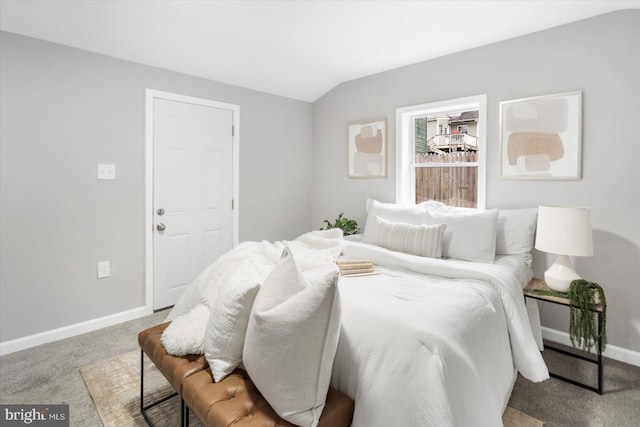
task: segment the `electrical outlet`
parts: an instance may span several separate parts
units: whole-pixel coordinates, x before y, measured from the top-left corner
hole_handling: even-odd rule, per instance
[[[105,278],[110,276],[110,265],[109,261],[103,261],[105,262],[101,262],[97,263],[97,275],[98,279]]]
[[[104,180],[114,180],[115,178],[116,171],[115,166],[114,164],[98,164],[97,177],[97,179]]]

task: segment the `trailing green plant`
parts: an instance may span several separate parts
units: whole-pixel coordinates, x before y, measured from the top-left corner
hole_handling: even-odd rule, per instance
[[[570,310],[570,320],[569,333],[571,341],[574,346],[579,345],[584,349],[588,351],[602,338],[602,351],[606,346],[607,342],[606,333],[606,317],[607,305],[604,291],[601,286],[594,282],[590,282],[583,279],[573,280],[570,286],[569,295],[569,299],[571,303]],[[595,319],[596,296],[598,296],[602,307],[602,328],[599,329]],[[597,348],[599,354],[601,349]]]
[[[343,217],[343,213],[340,213],[333,224],[326,219],[322,222],[326,223],[326,227],[319,228],[322,230],[327,230],[331,229],[338,228],[342,229],[344,235],[350,235],[359,233],[361,230],[357,223],[357,221]]]
[[[579,279],[572,282],[568,293],[557,292],[559,291],[537,289],[528,291],[535,294],[553,296],[570,299],[570,311],[569,334],[572,345],[579,346],[588,351],[597,344],[598,340],[602,337],[602,349],[596,348],[598,353],[606,348],[607,341],[606,332],[607,304],[604,291],[600,285],[594,282],[590,282],[583,279]],[[602,305],[602,327],[600,330],[595,319],[597,302]]]

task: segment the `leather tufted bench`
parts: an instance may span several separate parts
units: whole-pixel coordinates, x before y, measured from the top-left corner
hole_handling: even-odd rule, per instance
[[[147,414],[147,410],[177,395],[181,396],[181,426],[188,426],[188,413],[190,407],[206,427],[291,427],[295,426],[279,417],[257,389],[245,371],[238,369],[221,381],[215,384],[205,356],[199,355],[174,356],[167,353],[161,342],[161,335],[170,323],[165,323],[140,332],[138,336],[138,341],[141,348],[141,379],[140,410],[149,426],[154,426]],[[354,400],[330,387],[326,402],[317,427],[348,427],[351,423],[354,407]],[[144,391],[144,357],[145,353],[170,383],[176,392],[148,405],[143,405]]]
[[[161,341],[161,337],[165,329],[169,326],[170,322],[167,322],[142,331],[138,335],[138,340],[141,350],[141,378],[140,409],[142,414],[149,425],[153,426],[152,421],[148,418],[147,410],[177,395],[181,395],[183,383],[186,378],[195,373],[205,369],[209,366],[204,355],[196,355],[174,356],[167,353]],[[165,376],[176,392],[145,406],[143,402],[144,398],[144,357],[145,353],[155,365],[161,373]],[[184,401],[181,399],[181,423],[184,425],[186,419],[185,412]]]
[[[296,427],[279,417],[255,386],[245,371],[238,369],[218,383],[214,383],[211,371],[207,369],[194,374],[186,378],[183,384],[182,395],[187,408],[191,408],[206,427]],[[351,424],[354,407],[354,403],[352,399],[330,387],[326,402],[317,427],[347,427]]]

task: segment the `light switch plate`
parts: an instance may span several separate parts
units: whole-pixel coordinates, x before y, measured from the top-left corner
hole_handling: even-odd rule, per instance
[[[114,180],[115,178],[116,172],[116,168],[114,164],[98,164],[97,177],[97,179],[108,180]]]
[[[110,276],[110,265],[109,261],[105,261],[103,262],[98,262],[97,265],[97,273],[98,279],[105,278]]]

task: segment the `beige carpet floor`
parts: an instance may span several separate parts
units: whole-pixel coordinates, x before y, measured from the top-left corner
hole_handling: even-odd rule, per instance
[[[81,374],[104,425],[110,427],[147,426],[140,412],[139,402],[140,390],[140,351],[132,351],[80,369]],[[171,394],[173,390],[161,374],[149,360],[145,357],[145,405]],[[179,425],[180,407],[179,399],[175,397],[149,410],[149,415],[157,427],[171,427]],[[503,416],[504,427],[542,427],[542,422],[508,406]],[[196,427],[201,425],[198,419],[192,415],[190,421],[190,426]]]

